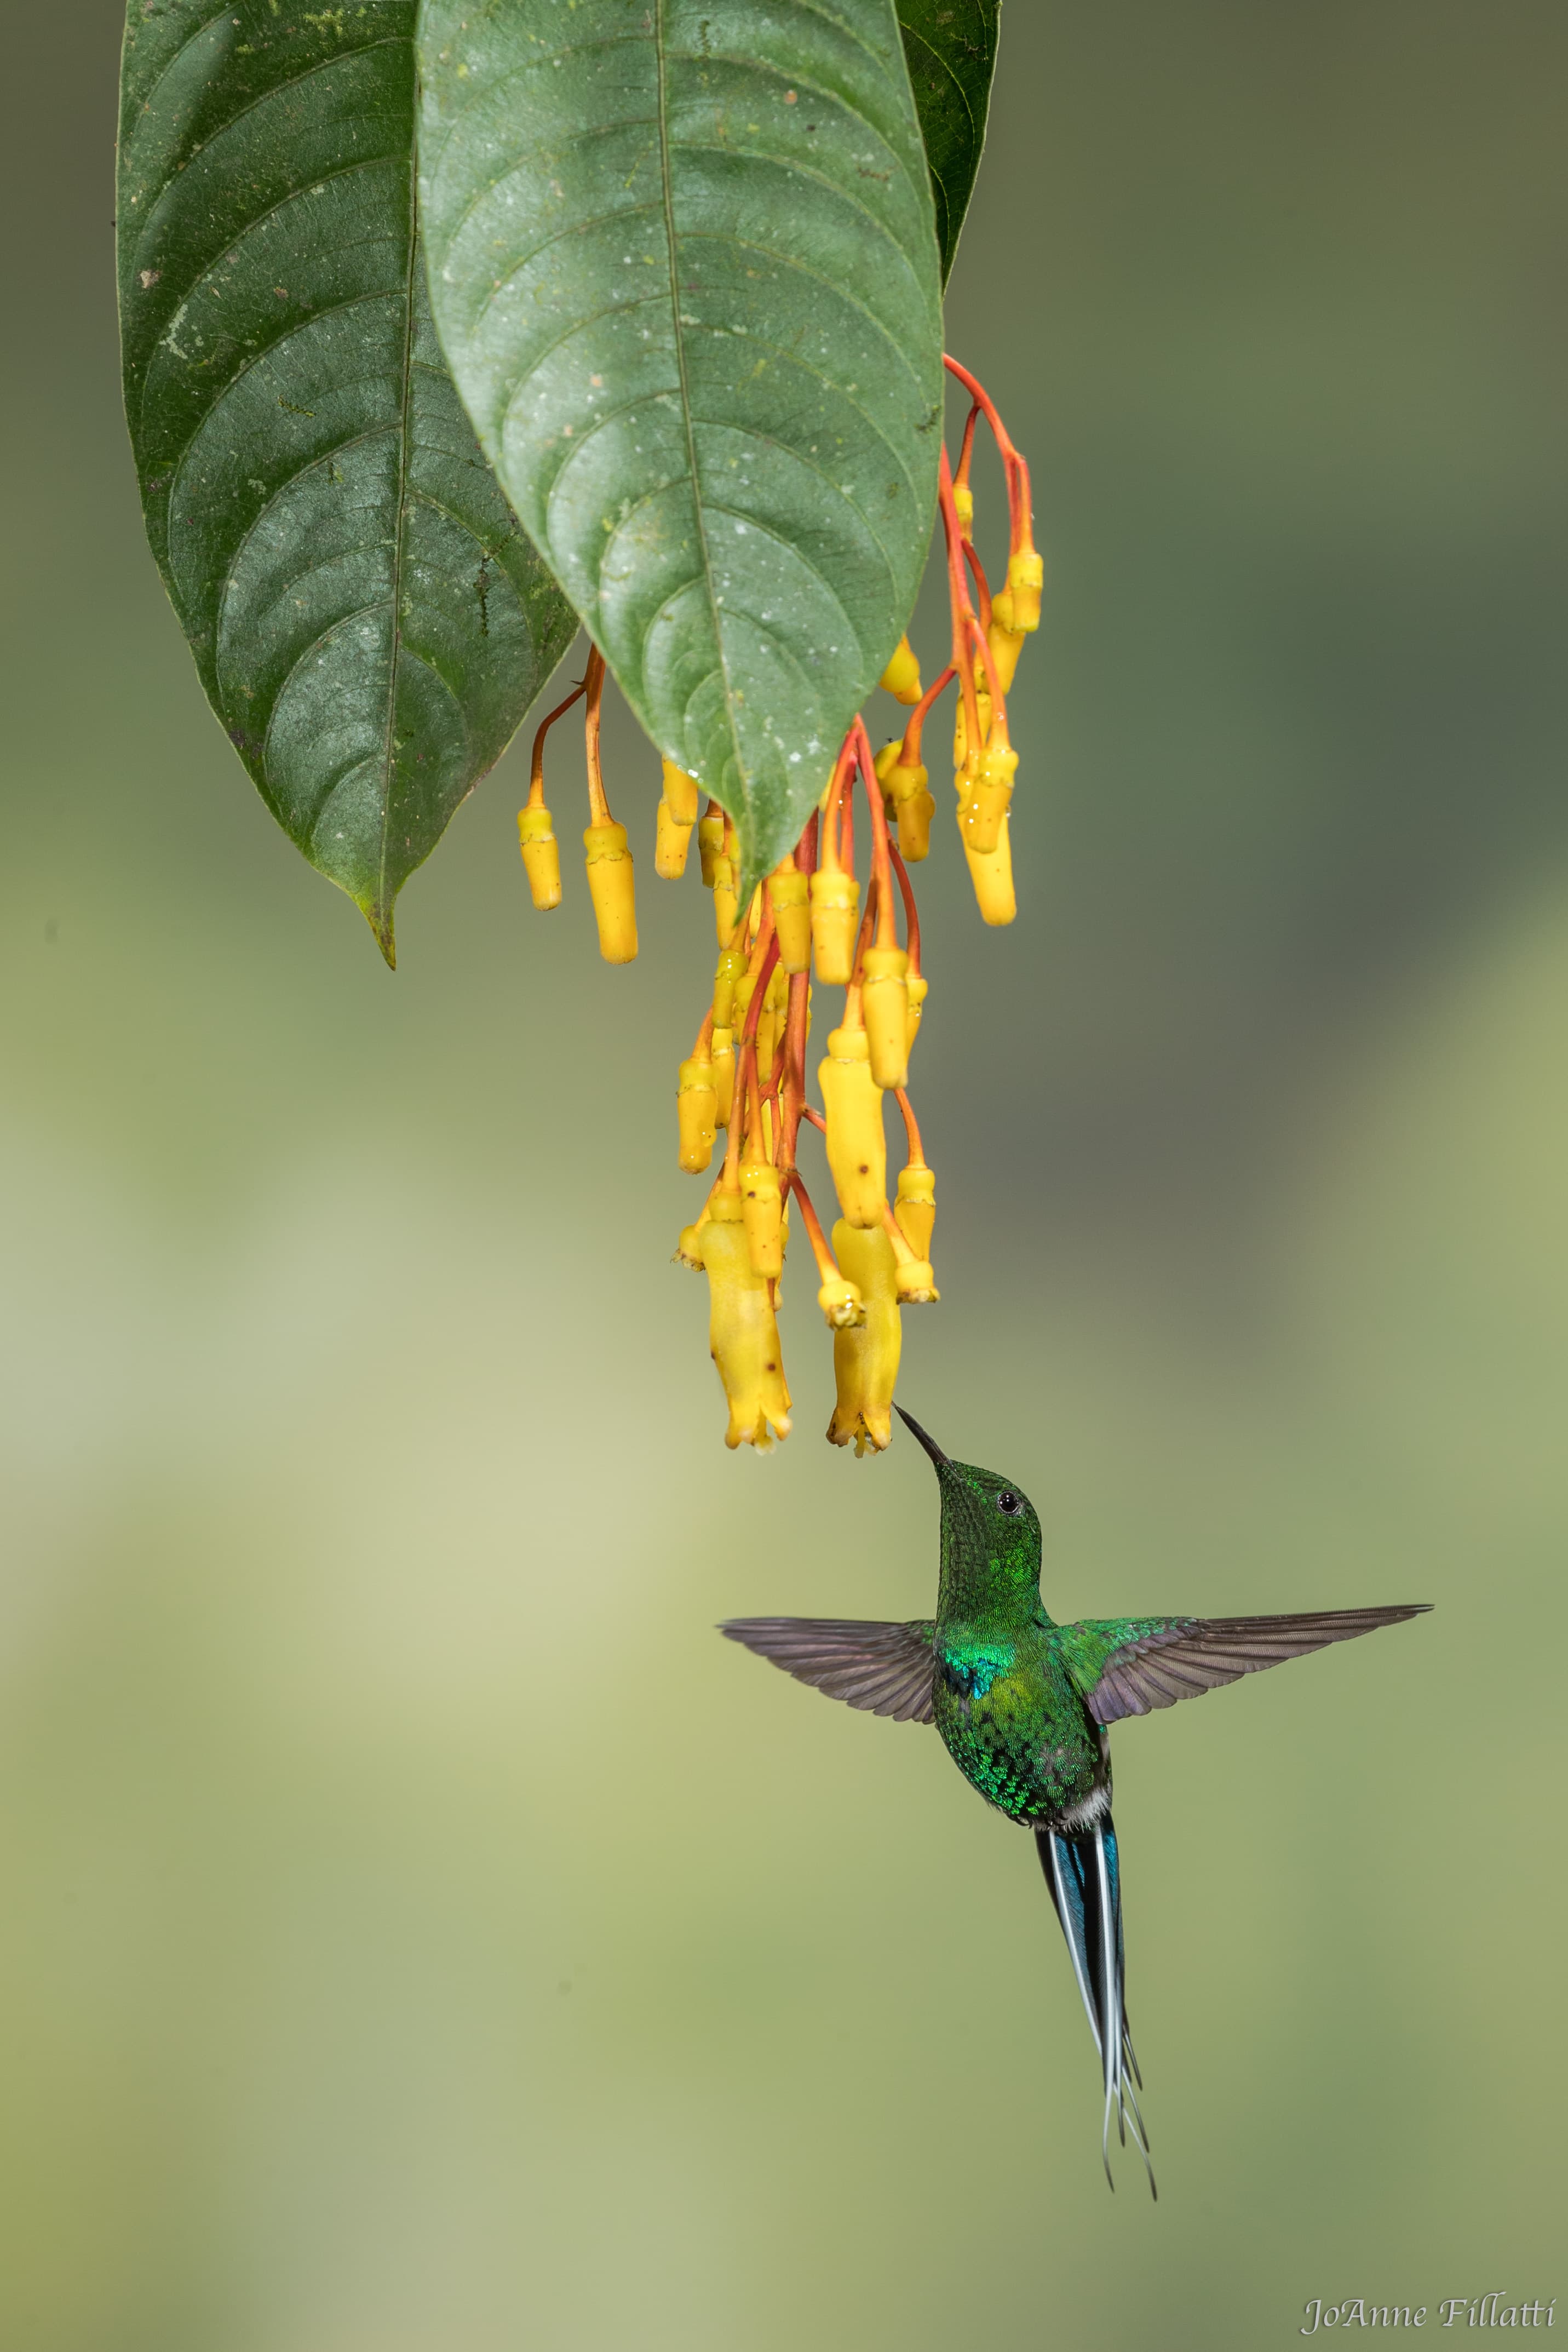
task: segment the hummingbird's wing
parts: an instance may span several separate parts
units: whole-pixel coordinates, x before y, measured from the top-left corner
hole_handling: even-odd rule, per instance
[[[1164,1707],[1288,1660],[1425,1612],[1430,1604],[1400,1605],[1271,1616],[1212,1619],[1088,1621],[1061,1629],[1062,1654],[1093,1718],[1102,1725]]]
[[[763,1618],[726,1622],[717,1630],[794,1676],[855,1707],[899,1721],[933,1722],[934,1623]]]

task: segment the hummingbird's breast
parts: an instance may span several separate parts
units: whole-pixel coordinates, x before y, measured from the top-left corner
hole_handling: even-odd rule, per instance
[[[938,1642],[935,1690],[936,1725],[954,1761],[982,1796],[1016,1822],[1076,1830],[1086,1826],[1110,1805],[1109,1745],[1088,1714],[1060,1663],[1042,1641],[988,1643],[947,1634]]]

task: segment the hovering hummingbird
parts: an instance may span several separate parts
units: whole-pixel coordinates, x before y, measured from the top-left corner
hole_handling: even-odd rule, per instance
[[[898,1622],[774,1618],[731,1620],[719,1630],[794,1676],[853,1706],[900,1721],[935,1723],[952,1759],[987,1801],[1034,1832],[1040,1862],[1065,1939],[1104,2074],[1103,2158],[1109,2180],[1112,2116],[1124,2147],[1129,2127],[1155,2189],[1134,2088],[1143,2086],[1126,2021],[1118,1847],[1112,1817],[1108,1727],[1314,1650],[1423,1613],[1428,1603],[1258,1617],[1148,1617],[1055,1623],[1040,1600],[1041,1527],[1032,1505],[1017,1486],[993,1472],[950,1460],[910,1415],[898,1411],[936,1466],[941,1495],[940,1574],[936,1620]]]

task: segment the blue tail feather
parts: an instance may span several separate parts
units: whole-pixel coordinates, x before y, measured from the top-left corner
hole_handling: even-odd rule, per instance
[[[1105,2102],[1103,2133],[1103,2159],[1110,2180],[1109,2134],[1113,2116],[1121,2145],[1125,2145],[1129,2127],[1147,2171],[1152,2193],[1158,2196],[1149,2159],[1148,2142],[1133,2085],[1143,2086],[1126,2021],[1124,2000],[1124,1959],[1118,1847],[1113,1822],[1108,1817],[1075,1835],[1038,1829],[1037,1843],[1042,1868],[1062,1930],[1103,2070]]]

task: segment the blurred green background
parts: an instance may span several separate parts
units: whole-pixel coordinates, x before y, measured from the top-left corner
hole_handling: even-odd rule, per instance
[[[705,900],[645,875],[638,968],[599,965],[581,887],[549,922],[529,913],[512,824],[526,770],[514,751],[402,898],[395,979],[354,912],[277,833],[213,723],[143,546],[118,403],[110,275],[115,0],[5,1],[5,856],[0,866],[5,1578],[0,1591],[0,2341],[23,2352],[925,2352],[960,2340],[1101,2352],[1240,2352],[1295,2341],[1303,2300],[1562,2291],[1563,1584],[1568,1533],[1568,913],[1563,12],[1531,0],[1009,5],[992,146],[951,295],[951,332],[1032,456],[1050,597],[1018,699],[1019,923],[982,932],[944,826],[922,886],[933,983],[917,1088],[940,1188],[941,1309],[912,1319],[901,1393],[950,1450],[1007,1469],[1042,1503],[1058,1614],[1435,1601],[1435,1617],[1116,1733],[1131,1990],[1163,2201],[1100,2177],[1095,2060],[1028,1841],[977,1803],[927,1735],[831,1707],[714,1638],[729,1612],[919,1613],[934,1591],[935,1491],[912,1445],[861,1465],[824,1446],[830,1354],[797,1268],[785,1312],[797,1435],[769,1460],[726,1455],[701,1285],[668,1263],[694,1193],[674,1170],[671,1091],[712,958]],[[622,718],[609,728],[615,806],[650,844],[656,770]]]

